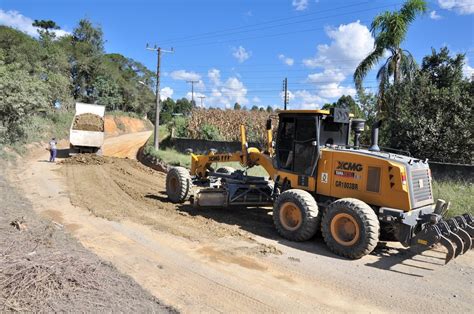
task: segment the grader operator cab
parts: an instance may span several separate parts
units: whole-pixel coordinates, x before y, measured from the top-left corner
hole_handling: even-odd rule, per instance
[[[294,241],[305,241],[313,237],[319,228],[328,247],[337,254],[354,260],[370,253],[378,243],[381,231],[390,231],[395,238],[405,246],[426,249],[438,243],[447,249],[446,262],[470,249],[472,245],[474,234],[473,216],[466,214],[445,220],[442,215],[448,210],[449,204],[442,200],[434,201],[431,184],[431,174],[427,161],[389,152],[381,151],[378,145],[378,129],[380,122],[374,124],[372,131],[372,144],[367,150],[359,146],[359,137],[364,128],[365,120],[353,119],[347,110],[335,108],[331,110],[287,110],[278,112],[279,123],[274,143],[271,120],[267,121],[267,145],[263,151],[253,147],[248,147],[244,127],[241,126],[241,151],[233,153],[216,153],[214,149],[205,155],[191,155],[192,162],[191,171],[181,167],[172,168],[168,173],[166,183],[167,195],[172,202],[181,203],[190,200],[196,207],[273,206],[273,218],[276,229],[284,238]],[[213,169],[213,163],[238,162],[244,167],[262,166],[268,173],[269,177],[248,176],[245,171],[224,167]],[[348,142],[352,129],[355,133],[353,146]]]

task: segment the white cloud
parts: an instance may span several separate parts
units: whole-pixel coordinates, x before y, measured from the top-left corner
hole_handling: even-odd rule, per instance
[[[233,48],[233,52],[232,55],[237,59],[239,63],[242,63],[251,57],[251,52],[246,50],[243,46],[239,46],[238,48]]]
[[[465,59],[465,63],[463,67],[463,73],[466,78],[471,79],[473,77],[474,73],[474,67],[472,67],[469,65],[469,61],[466,57]]]
[[[326,29],[326,34],[332,41],[328,44],[321,44],[317,46],[317,50],[314,57],[303,60],[303,64],[309,68],[322,69],[314,73],[308,74],[306,82],[315,84],[315,91],[310,93],[307,89],[295,92],[295,102],[303,107],[312,107],[329,102],[343,95],[349,95],[354,96],[356,92],[354,87],[343,84],[347,78],[351,76],[357,66],[373,49],[374,40],[368,28],[358,21],[347,24],[343,24],[336,28],[330,27]]]
[[[333,99],[338,98],[343,95],[348,95],[355,96],[356,92],[355,88],[350,86],[343,86],[337,83],[331,83],[329,84],[319,85],[320,91],[319,89],[318,95],[319,95],[324,98],[329,98]]]
[[[162,101],[167,99],[169,97],[171,98],[174,92],[175,91],[171,88],[169,87],[165,87],[161,89],[160,94],[160,98]]]
[[[257,103],[261,103],[261,99],[258,97],[256,96],[252,98],[252,102]]]
[[[219,106],[229,108],[236,102],[242,105],[245,105],[249,103],[247,96],[247,89],[242,82],[236,77],[230,77],[223,83],[220,81],[220,74],[217,79],[213,75],[214,82],[211,78],[211,83],[213,83],[210,96],[207,100],[207,105]],[[213,69],[208,72],[209,73],[217,74],[220,71]]]
[[[183,70],[178,70],[170,73],[170,76],[175,80],[190,80],[197,81],[201,79],[201,76],[198,74],[194,72],[190,71],[190,72]]]
[[[452,10],[457,13],[463,15],[473,14],[474,12],[474,1],[470,0],[438,0],[438,5],[442,8],[448,10]]]
[[[19,30],[29,35],[34,37],[38,36],[38,28],[31,25],[35,21],[30,18],[23,15],[17,11],[12,10],[10,11],[5,11],[0,8],[0,25],[5,25]],[[52,30],[58,38],[60,37],[71,34],[64,30]]]
[[[207,96],[202,93],[194,91],[194,99],[196,103],[197,106],[200,106],[201,102],[200,96],[206,98]],[[188,92],[185,97],[189,100],[191,101],[192,99],[192,92]],[[203,99],[203,107],[204,105],[205,99]]]
[[[326,29],[326,34],[333,41],[329,44],[322,44],[317,46],[317,53],[315,57],[303,60],[303,63],[310,68],[323,67],[328,68],[340,68],[343,73],[348,74],[353,72],[361,60],[365,58],[373,49],[374,40],[367,26],[360,24],[360,20],[346,25],[343,24],[336,28],[331,27]]]
[[[321,107],[324,103],[329,102],[320,96],[316,93],[312,93],[304,88],[303,90],[298,90],[293,93],[289,92],[290,104],[290,108],[311,109],[317,109]]]
[[[208,77],[212,84],[216,85],[220,85],[221,84],[220,77],[220,70],[213,68],[208,71]]]
[[[429,17],[430,15],[430,18],[434,20],[438,20],[442,18],[442,16],[438,14],[437,13],[434,9],[432,12],[431,10]]]
[[[221,89],[222,94],[230,99],[235,99],[235,102],[239,102],[241,104],[245,104],[249,102],[246,98],[247,90],[243,84],[238,78],[234,77],[229,77],[223,87]]]
[[[293,0],[292,2],[292,6],[293,6],[295,10],[299,11],[303,11],[307,9],[308,5],[308,0]]]
[[[286,64],[286,65],[291,66],[294,64],[294,59],[289,57],[284,56],[286,55],[281,54],[278,56],[279,60],[280,60]]]
[[[308,81],[314,83],[320,84],[325,83],[339,83],[345,80],[346,77],[340,70],[336,69],[332,69],[328,68],[330,69],[326,69],[322,72],[315,73],[311,74],[308,75]]]

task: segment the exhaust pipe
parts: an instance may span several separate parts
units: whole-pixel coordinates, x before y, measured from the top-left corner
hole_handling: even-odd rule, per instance
[[[369,151],[380,151],[380,149],[378,145],[378,141],[379,129],[382,123],[382,120],[378,120],[372,125],[371,136],[371,145],[369,149]]]

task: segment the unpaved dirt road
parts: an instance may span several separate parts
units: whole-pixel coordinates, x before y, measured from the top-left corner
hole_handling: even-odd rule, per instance
[[[320,237],[304,243],[289,242],[280,238],[272,226],[271,209],[245,209],[197,210],[188,205],[176,206],[167,202],[164,192],[165,175],[145,167],[131,159],[106,158],[84,164],[72,161],[54,165],[44,162],[47,154],[40,152],[11,174],[12,179],[17,181],[38,212],[64,225],[83,245],[133,278],[143,287],[164,302],[184,312],[305,312],[323,311],[334,312],[443,312],[463,313],[473,312],[473,295],[474,255],[472,250],[444,267],[443,263],[444,253],[431,250],[417,256],[393,243],[381,244],[373,254],[356,261],[345,260],[329,252]],[[107,139],[106,154],[133,157],[134,151],[146,138],[144,132]]]

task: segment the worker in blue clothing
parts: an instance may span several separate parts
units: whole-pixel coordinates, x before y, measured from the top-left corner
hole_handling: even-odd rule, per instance
[[[52,138],[50,142],[49,143],[50,158],[49,161],[54,163],[57,155],[57,142],[55,138]]]

